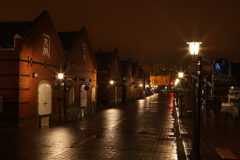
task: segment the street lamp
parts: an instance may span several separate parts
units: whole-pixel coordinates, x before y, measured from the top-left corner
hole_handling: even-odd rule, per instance
[[[190,158],[195,158],[198,160],[200,159],[200,117],[201,99],[201,91],[202,67],[202,58],[198,53],[199,49],[199,45],[203,43],[201,42],[195,42],[195,40],[192,42],[187,42],[187,44],[189,44],[190,53],[195,57],[195,55],[199,55],[198,56],[197,64],[198,68],[197,72],[198,76],[198,88],[197,97],[198,95],[197,102],[197,106],[196,108],[195,99],[195,90],[193,89],[194,94],[193,97],[194,101],[193,99],[193,135],[192,146],[192,150],[190,154],[187,156]],[[193,79],[193,86],[195,89],[195,83]]]
[[[198,55],[199,47],[200,44],[202,44],[202,42],[198,42],[192,41],[194,42],[187,42],[188,45],[189,43],[190,54],[193,55]]]
[[[179,79],[180,77],[179,83],[180,81],[179,85],[180,84],[181,89],[179,89],[180,94],[179,95],[179,99],[180,109],[180,113],[179,118],[183,118],[184,117],[182,111],[182,86],[181,81],[183,77],[183,72],[179,72],[178,75]]]
[[[58,79],[62,80],[64,76],[64,74],[62,73],[58,73],[58,77],[57,75]]]
[[[183,78],[183,72],[179,72],[178,74],[179,78]]]
[[[114,81],[112,80],[110,80],[110,84],[113,85],[114,83]]]
[[[115,95],[115,96],[117,95],[113,94],[115,92],[116,94],[116,90],[112,91],[112,90],[114,87],[114,80],[110,80],[109,83],[109,85],[107,87],[109,91],[109,102],[108,107],[112,106],[111,105],[112,99],[114,102],[114,98],[113,95]]]
[[[64,85],[64,83],[62,83],[63,77],[64,79],[64,74],[62,73],[58,73],[57,77],[56,75],[57,79],[61,80],[60,81],[60,98],[57,99],[60,101],[59,108],[59,117],[58,121],[61,122],[62,118],[61,117],[62,112],[61,111],[63,104],[63,92],[62,92]]]
[[[179,79],[178,78],[176,79],[174,84],[176,85],[174,86],[177,86],[179,82]]]

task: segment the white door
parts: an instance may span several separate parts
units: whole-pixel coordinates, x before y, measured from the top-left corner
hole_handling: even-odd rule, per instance
[[[50,84],[46,81],[41,81],[38,87],[38,111],[39,115],[44,115],[51,114],[52,110],[52,90]]]
[[[81,98],[80,96],[81,102],[81,107],[87,106],[87,91],[84,89],[85,85],[82,85],[81,88]]]

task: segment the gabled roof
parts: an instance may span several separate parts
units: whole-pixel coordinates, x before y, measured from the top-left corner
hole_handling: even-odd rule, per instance
[[[80,31],[61,32],[58,32],[59,39],[60,39],[65,51],[69,53],[70,53],[73,48],[78,44],[79,40],[81,40],[81,38],[84,37],[84,39],[82,39],[84,42],[85,43],[86,41],[89,50],[91,54],[90,55],[92,59],[95,66],[96,68],[96,60],[93,54],[92,46],[91,45],[90,41],[88,37],[87,31],[85,27],[82,27]]]
[[[80,37],[85,33],[87,34],[86,28],[84,27],[82,27],[80,31],[76,31],[64,32],[58,32],[58,35],[64,47],[65,51],[70,52],[70,51],[74,46],[77,42]],[[88,39],[88,34],[87,37]]]
[[[0,48],[13,48],[14,42],[14,36],[17,34],[21,36],[23,36],[39,22],[44,16],[48,15],[48,13],[45,9],[34,21],[27,21],[9,22],[0,22]]]
[[[98,70],[99,71],[108,71],[108,66],[111,66],[115,56],[116,56],[117,52],[103,52],[99,51],[101,52],[95,52],[94,54],[97,62]]]

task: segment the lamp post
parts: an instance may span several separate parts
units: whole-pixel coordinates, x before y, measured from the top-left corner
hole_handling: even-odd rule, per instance
[[[194,98],[193,103],[193,133],[192,146],[192,150],[190,154],[187,156],[190,158],[195,158],[198,160],[200,159],[200,117],[201,99],[201,90],[202,68],[202,58],[198,53],[199,49],[199,45],[203,43],[199,42],[195,42],[195,40],[192,42],[188,42],[190,50],[191,55],[193,55],[195,59],[195,55],[198,55],[197,65],[198,67],[197,71],[198,77],[198,88],[197,97],[198,95],[197,101],[197,105],[196,107],[195,98],[196,100],[195,93],[195,82],[193,79],[193,94]]]
[[[179,118],[183,118],[184,117],[182,111],[182,89],[180,89],[179,92],[180,92],[179,97],[180,111],[180,113]],[[178,75],[178,76],[180,79],[179,83],[180,81],[180,87],[182,87],[181,81],[183,77],[183,72],[179,72]]]
[[[63,93],[62,92],[64,85],[63,83],[62,85],[62,81],[64,77],[64,74],[62,73],[58,73],[57,77],[60,81],[60,95],[59,102],[60,100],[59,111],[59,117],[58,121],[61,122],[61,118],[62,120],[61,115],[62,114],[61,111],[63,104],[63,100],[62,102],[63,98]]]
[[[112,103],[111,105],[112,101],[114,101],[113,96],[113,92],[115,92],[115,90],[113,91],[112,92],[114,84],[115,83],[114,80],[110,80],[109,83],[109,85],[107,86],[109,93],[109,97],[108,108],[111,108]]]

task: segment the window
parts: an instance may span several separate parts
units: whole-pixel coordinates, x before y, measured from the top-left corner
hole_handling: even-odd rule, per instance
[[[69,99],[68,104],[70,105],[74,104],[74,96],[75,98],[74,88],[72,87],[70,87],[69,92]]]

